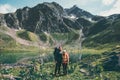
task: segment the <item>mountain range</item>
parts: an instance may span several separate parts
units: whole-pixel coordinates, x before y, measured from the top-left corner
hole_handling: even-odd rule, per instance
[[[26,45],[26,43],[36,44],[35,41],[41,41],[41,45],[43,45],[42,42],[44,42],[48,44],[52,44],[56,41],[60,39],[62,40],[63,38],[63,42],[66,40],[64,39],[65,37],[67,41],[65,43],[71,42],[75,40],[78,40],[80,35],[79,30],[82,30],[85,39],[83,43],[84,45],[85,46],[90,47],[94,47],[105,44],[110,44],[115,43],[115,44],[120,42],[120,18],[120,14],[115,14],[105,17],[91,14],[91,13],[79,8],[75,5],[72,7],[68,9],[65,9],[57,3],[55,2],[50,3],[46,2],[39,4],[31,8],[29,7],[25,7],[21,9],[17,9],[15,13],[0,14],[0,37],[1,35],[0,45],[3,45],[7,39],[3,34],[10,37],[17,42],[21,44]],[[22,40],[26,41],[25,43],[21,42]],[[16,38],[20,38],[20,39],[16,39]]]

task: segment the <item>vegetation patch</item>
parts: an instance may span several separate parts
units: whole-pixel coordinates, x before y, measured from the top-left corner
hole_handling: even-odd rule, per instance
[[[8,30],[7,27],[3,26],[0,26],[0,30],[7,31]]]
[[[5,33],[0,32],[0,49],[3,50],[1,49],[11,48],[16,46],[16,41],[8,35],[4,34]]]
[[[41,33],[40,35],[39,33],[40,40],[44,42],[47,42],[48,38],[48,37],[45,33]]]
[[[36,41],[38,41],[38,39],[37,35],[36,35],[33,33],[25,30],[21,30],[17,32],[17,36],[18,36],[23,39],[35,42]]]
[[[48,50],[47,54],[42,55],[35,57],[37,56],[30,58],[30,57],[27,59],[23,59],[22,63],[21,63],[20,63],[19,59],[18,60],[19,62],[18,67],[14,67],[9,68],[5,69],[5,67],[1,67],[0,70],[1,75],[10,74],[14,76],[18,76],[15,78],[19,78],[21,80],[25,79],[40,80],[72,80],[103,80],[107,79],[111,80],[119,80],[120,73],[117,71],[111,68],[111,71],[105,70],[105,63],[106,59],[111,58],[110,56],[115,54],[117,53],[105,52],[102,54],[94,54],[87,53],[89,54],[83,54],[82,59],[80,60],[78,59],[80,54],[81,53],[69,53],[70,55],[70,62],[68,66],[68,74],[64,76],[62,74],[62,66],[61,69],[61,75],[59,76],[54,76],[54,71],[55,65],[52,52],[49,52]],[[31,56],[38,55],[40,54],[36,54],[30,53],[32,54],[24,54],[22,55],[28,57],[28,55]],[[23,65],[21,64],[23,63],[26,64],[24,67],[19,67],[19,66]],[[16,55],[20,56],[19,53],[15,53]],[[4,78],[0,76],[0,79],[6,79]],[[106,65],[106,67],[108,67],[110,68],[111,66]],[[19,58],[20,57],[16,57],[15,59],[17,58]],[[118,69],[120,68],[115,68]],[[6,55],[8,55],[7,53]],[[42,63],[41,61],[42,59]],[[113,61],[115,61],[114,59]]]

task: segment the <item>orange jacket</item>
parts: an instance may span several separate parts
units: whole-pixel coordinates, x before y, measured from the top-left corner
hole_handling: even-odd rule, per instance
[[[62,55],[62,63],[68,63],[69,61],[69,54],[66,52],[65,51]]]

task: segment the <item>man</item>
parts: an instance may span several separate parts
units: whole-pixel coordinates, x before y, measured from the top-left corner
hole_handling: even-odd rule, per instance
[[[54,57],[56,65],[55,68],[55,75],[58,74],[60,75],[60,69],[62,62],[62,55],[61,50],[62,52],[62,48],[61,45],[58,49],[56,46],[54,53]]]
[[[69,61],[69,55],[66,50],[63,50],[62,59],[63,72],[64,75],[68,74],[67,73],[67,68]]]

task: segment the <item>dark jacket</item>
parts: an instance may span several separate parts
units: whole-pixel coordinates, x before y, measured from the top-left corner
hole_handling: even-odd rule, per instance
[[[56,61],[60,63],[62,63],[62,54],[60,53],[61,51],[57,48],[55,48],[54,55],[55,62]]]

